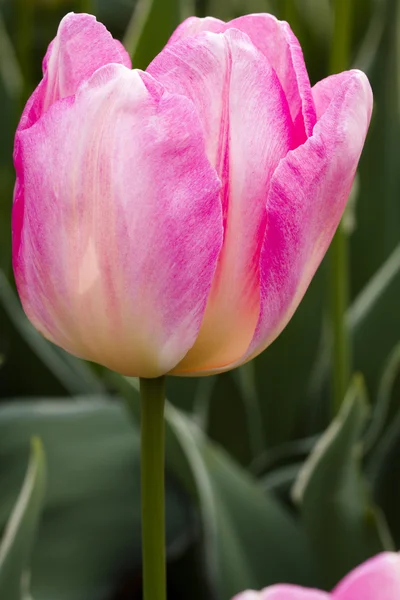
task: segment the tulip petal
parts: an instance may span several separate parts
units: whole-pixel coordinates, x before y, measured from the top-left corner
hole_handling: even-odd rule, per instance
[[[330,595],[324,592],[318,590],[312,589],[301,588],[297,586],[281,584],[283,585],[277,585],[267,588],[261,592],[259,600],[330,600]]]
[[[284,584],[280,584],[278,585],[274,585],[259,592],[251,591],[246,591],[239,594],[231,600],[330,600],[330,595],[324,592],[318,590],[302,588],[297,586]]]
[[[203,33],[166,47],[147,70],[171,92],[188,96],[195,105],[204,128],[208,158],[217,170],[222,181],[221,199],[225,226],[224,244],[201,330],[195,345],[175,371],[180,374],[205,371],[231,363],[244,353],[253,336],[259,313],[259,277],[258,273],[259,255],[265,224],[265,206],[270,180],[281,158],[287,154],[292,142],[292,124],[286,100],[276,74],[263,56],[254,46],[246,35],[236,30],[230,30],[223,34]]]
[[[227,23],[211,17],[203,18],[191,17],[182,23],[173,34],[169,43],[172,44],[186,37],[195,35],[203,31],[221,33],[231,28],[235,28],[247,34],[258,50],[262,52],[276,72],[280,81],[289,105],[291,115],[296,127],[295,146],[300,145],[311,135],[316,121],[316,115],[310,83],[300,44],[287,22],[280,21],[271,14],[252,14],[237,18]]]
[[[320,90],[326,91],[326,86],[314,88],[316,105],[326,110],[314,128],[313,136],[302,146],[293,151],[282,161],[274,174],[267,203],[267,224],[260,265],[261,309],[257,330],[247,356],[256,355],[271,343],[287,324],[303,296],[330,243],[342,215],[350,191],[370,120],[372,108],[372,93],[366,76],[358,71],[350,71],[342,79],[342,85],[334,90],[334,94],[328,107],[325,99],[320,99]]]
[[[345,85],[349,77],[349,72],[347,71],[341,73],[332,75],[320,81],[312,89],[317,116],[317,120],[320,120],[328,108],[338,89]]]
[[[400,597],[400,554],[387,552],[379,555],[371,559],[354,570],[347,576],[342,581],[335,589],[332,594],[332,600],[398,600]]]
[[[14,227],[20,230],[20,245],[14,256],[14,270],[21,299],[27,315],[43,335],[74,354],[99,363],[126,375],[148,377],[158,376],[172,369],[193,345],[199,330],[222,242],[223,230],[219,197],[220,181],[206,157],[203,134],[193,104],[186,98],[169,94],[147,74],[114,64],[103,67],[72,96],[55,103],[34,126],[17,134],[19,149],[15,167],[24,184],[24,214],[15,216]]]
[[[122,64],[130,68],[131,62],[128,54],[118,40],[114,40],[103,24],[97,22],[94,16],[87,14],[79,14],[69,13],[61,20],[56,37],[50,44],[43,62],[43,78],[28,102],[22,115],[19,128],[24,129],[34,124],[49,107],[56,101],[74,94],[82,82],[88,79],[99,68],[107,64],[113,63]]]

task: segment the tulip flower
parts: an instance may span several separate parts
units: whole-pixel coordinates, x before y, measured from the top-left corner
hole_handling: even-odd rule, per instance
[[[331,593],[289,585],[274,585],[259,592],[247,591],[236,596],[233,600],[398,600],[400,596],[400,554],[387,552],[374,557],[355,569],[341,581]]]
[[[16,134],[14,158],[17,176],[13,209],[13,265],[18,290],[26,315],[44,336],[67,351],[127,375],[150,378],[169,373],[177,375],[204,375],[225,371],[246,362],[264,350],[284,329],[302,298],[334,235],[347,201],[371,117],[372,93],[366,76],[357,69],[331,76],[311,88],[300,45],[288,25],[267,14],[250,15],[225,23],[213,18],[185,20],[145,72],[133,69],[124,49],[93,16],[69,14],[64,18],[43,62],[43,79],[27,103]]]

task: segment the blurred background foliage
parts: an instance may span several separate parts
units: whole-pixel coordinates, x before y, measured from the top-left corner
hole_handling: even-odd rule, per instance
[[[250,364],[228,374],[202,379],[169,378],[167,416],[167,521],[169,598],[226,600],[243,588],[260,588],[280,580],[329,589],[350,568],[383,549],[400,548],[400,307],[400,0],[353,0],[351,62],[368,73],[376,98],[373,119],[344,223],[350,243],[351,301],[346,318],[352,342],[354,377],[340,413],[332,422],[330,390],[331,338],[328,316],[328,260],[322,264],[295,316],[276,342]],[[62,16],[68,11],[91,12],[132,49],[135,67],[145,68],[183,17],[211,15],[226,20],[250,12],[271,12],[290,22],[302,45],[312,84],[328,74],[333,30],[333,3],[329,0],[139,0],[135,8],[133,0],[0,0],[0,540],[0,598],[9,600],[75,600],[123,600],[140,597],[139,417],[130,420],[124,407],[124,398],[137,403],[137,383],[76,359],[43,340],[28,323],[17,299],[11,273],[10,218],[14,178],[12,163],[13,136],[23,104],[41,77],[41,60]]]

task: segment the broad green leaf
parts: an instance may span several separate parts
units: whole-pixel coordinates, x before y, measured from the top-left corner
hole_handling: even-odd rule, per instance
[[[353,339],[354,351],[354,368],[364,374],[369,392],[374,399],[376,395],[381,375],[388,355],[399,340],[400,334],[400,312],[398,308],[400,293],[400,243],[398,245],[356,298],[348,311],[348,320]]]
[[[38,524],[42,510],[46,484],[46,463],[43,448],[39,438],[33,438],[31,444],[31,454],[28,467],[23,485],[10,517],[5,526],[0,544],[0,597],[9,600],[27,600],[29,593],[29,581],[30,577],[29,564]]]
[[[400,500],[400,483],[398,475],[398,468],[400,457],[400,399],[399,390],[395,383],[399,383],[400,367],[400,348],[398,344],[389,357],[380,383],[377,401],[374,411],[375,416],[367,433],[366,441],[368,445],[367,472],[372,484],[376,500],[382,508],[388,520],[389,526],[398,548],[400,542],[400,521],[398,508]]]
[[[313,585],[315,580],[307,542],[298,524],[293,517],[271,495],[265,494],[255,478],[245,471],[220,448],[211,442],[193,419],[167,402],[165,411],[166,423],[166,460],[170,469],[195,500],[199,507],[203,541],[203,557],[210,594],[215,593],[217,600],[229,600],[236,593],[247,588],[257,589],[281,581]],[[138,379],[126,379],[131,389],[124,389],[133,419],[139,419]]]
[[[382,509],[388,522],[389,527],[397,548],[400,546],[400,515],[399,511],[400,495],[400,480],[399,475],[400,453],[400,410],[387,428],[369,457],[367,468],[368,475],[374,492],[374,496],[379,505]]]
[[[342,577],[354,567],[375,554],[385,549],[393,548],[392,542],[382,515],[372,502],[368,488],[362,472],[362,450],[360,438],[365,426],[368,412],[363,385],[359,379],[355,379],[339,414],[319,440],[309,458],[303,465],[293,490],[293,497],[299,505],[302,521],[311,541],[322,585],[329,589]]]
[[[27,445],[32,434],[39,435],[46,449],[48,460],[48,489],[40,528],[34,550],[31,585],[33,600],[107,600],[130,579],[136,580],[141,568],[141,536],[139,431],[129,423],[124,408],[116,401],[110,402],[93,397],[69,403],[61,399],[39,402],[14,402],[0,407],[0,531],[9,515],[26,462]],[[181,548],[192,528],[192,510],[185,494],[167,474],[167,537],[170,559]]]
[[[375,444],[378,443],[381,435],[393,416],[395,416],[400,410],[400,398],[397,398],[397,401],[392,402],[392,397],[396,380],[400,373],[400,344],[397,344],[390,354],[384,369],[378,390],[377,399],[373,408],[373,412],[370,426],[365,437],[364,443],[367,452],[371,451]]]
[[[219,599],[227,600],[240,591],[249,588],[257,589],[281,581],[311,584],[315,581],[307,543],[293,517],[271,496],[264,494],[255,479],[237,465],[226,453],[210,442],[191,419],[169,405],[166,412],[167,421],[182,448],[190,467],[200,511],[204,538],[204,552],[207,569]]]

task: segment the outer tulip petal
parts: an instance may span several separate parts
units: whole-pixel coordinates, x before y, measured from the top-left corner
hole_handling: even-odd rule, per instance
[[[320,120],[330,105],[333,98],[339,89],[344,85],[345,85],[349,77],[349,72],[347,71],[330,76],[318,82],[312,89],[318,122]]]
[[[324,592],[318,590],[302,588],[297,586],[281,584],[283,585],[275,585],[265,589],[260,594],[259,600],[330,600],[330,595]]]
[[[318,590],[302,588],[294,585],[279,584],[264,589],[263,591],[257,592],[250,590],[243,592],[234,597],[232,600],[330,600],[330,595],[324,592]]]
[[[283,329],[295,311],[328,247],[342,215],[352,184],[370,120],[372,105],[372,93],[366,76],[358,71],[350,71],[342,79],[342,85],[336,89],[330,105],[326,108],[326,101],[320,99],[321,86],[315,89],[316,105],[325,107],[325,111],[315,127],[313,135],[304,145],[291,152],[280,164],[273,177],[267,204],[267,224],[260,265],[261,311],[256,333],[247,356],[256,355],[271,343]]]
[[[188,99],[168,94],[148,75],[117,65],[109,65],[98,70],[76,94],[53,105],[34,126],[17,134],[16,170],[24,186],[24,212],[13,224],[20,229],[20,245],[14,256],[14,270],[21,299],[28,317],[45,336],[72,353],[103,364],[123,374],[150,377],[158,376],[172,369],[194,343],[199,330],[222,242],[222,217],[219,199],[220,181],[206,157],[202,130],[193,105]]]
[[[166,47],[147,70],[170,91],[187,96],[194,102],[204,127],[208,157],[217,170],[223,185],[221,198],[225,223],[224,244],[200,334],[194,346],[174,372],[183,374],[204,371],[232,363],[245,352],[253,336],[259,313],[259,255],[265,224],[265,206],[271,177],[279,162],[291,148],[292,124],[286,100],[275,72],[245,34],[233,29],[220,35],[206,32]]]
[[[332,595],[332,600],[398,600],[400,597],[400,554],[386,552],[381,554],[365,563],[351,572],[335,589]]]
[[[169,43],[172,44],[183,38],[195,35],[202,31],[207,31],[219,33],[231,28],[235,28],[247,34],[253,43],[265,56],[275,70],[280,81],[288,101],[292,118],[296,125],[296,146],[304,142],[312,133],[316,120],[316,114],[309,79],[300,44],[287,22],[277,20],[273,15],[263,13],[243,16],[226,23],[217,19],[208,17],[203,19],[192,17],[183,22],[173,34]]]
[[[43,62],[43,78],[28,102],[22,115],[19,128],[24,129],[34,124],[49,107],[53,103],[60,99],[73,95],[81,83],[86,80],[99,68],[110,63],[123,64],[130,68],[131,64],[130,58],[120,42],[114,39],[102,23],[97,22],[94,16],[87,14],[80,14],[68,13],[60,23],[56,38],[51,42]]]

